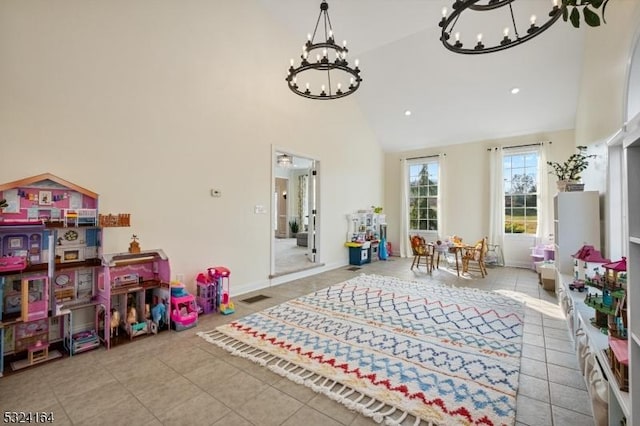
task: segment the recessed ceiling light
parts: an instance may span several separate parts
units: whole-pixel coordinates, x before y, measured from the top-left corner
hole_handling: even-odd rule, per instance
[[[404,114],[405,116],[409,116],[413,113],[409,110],[405,110]]]
[[[511,94],[515,94],[519,93],[520,89],[517,87],[515,87],[511,89]]]

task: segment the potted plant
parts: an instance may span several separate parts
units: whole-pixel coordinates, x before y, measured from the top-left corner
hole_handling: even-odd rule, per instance
[[[289,221],[290,236],[291,238],[295,238],[299,230],[299,225],[296,219],[293,219]]]
[[[588,167],[590,158],[595,158],[597,155],[586,155],[587,146],[578,146],[575,148],[579,151],[573,154],[563,163],[547,161],[547,163],[552,169],[549,173],[555,174],[558,180],[557,183],[559,191],[564,191],[573,188],[569,185],[579,184],[573,187],[579,190],[583,189],[584,185],[578,183],[581,177],[580,174]]]

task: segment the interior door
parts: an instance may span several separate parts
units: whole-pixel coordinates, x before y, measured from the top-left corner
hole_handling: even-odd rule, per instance
[[[284,178],[277,178],[275,180],[275,194],[274,192],[276,211],[275,236],[278,238],[286,238],[288,234],[288,227],[287,214],[288,210],[287,197],[288,179]]]

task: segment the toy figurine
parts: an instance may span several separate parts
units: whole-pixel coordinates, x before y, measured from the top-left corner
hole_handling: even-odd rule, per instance
[[[131,306],[130,306],[127,313],[127,324],[133,324],[137,323],[137,312],[135,307]]]
[[[118,331],[120,320],[120,314],[118,310],[114,308],[111,309],[110,331],[110,335],[112,338],[114,334],[114,330],[116,336],[118,335]]]

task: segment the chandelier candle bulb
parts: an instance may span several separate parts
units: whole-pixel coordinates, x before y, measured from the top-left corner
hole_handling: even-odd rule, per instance
[[[477,41],[480,42],[482,41],[483,35],[482,33],[478,33],[477,37]]]
[[[535,25],[537,19],[536,15],[531,15],[530,20],[531,25]]]
[[[347,44],[347,41],[345,40],[343,40],[343,48],[346,48]]]
[[[460,33],[458,32],[456,32],[454,36],[456,41],[459,41],[460,39]]]
[[[443,18],[446,18],[447,14],[447,9],[448,8],[444,7],[442,9],[442,14]]]
[[[503,31],[503,33],[504,37],[508,37],[509,32],[509,28],[507,27],[505,27]]]

